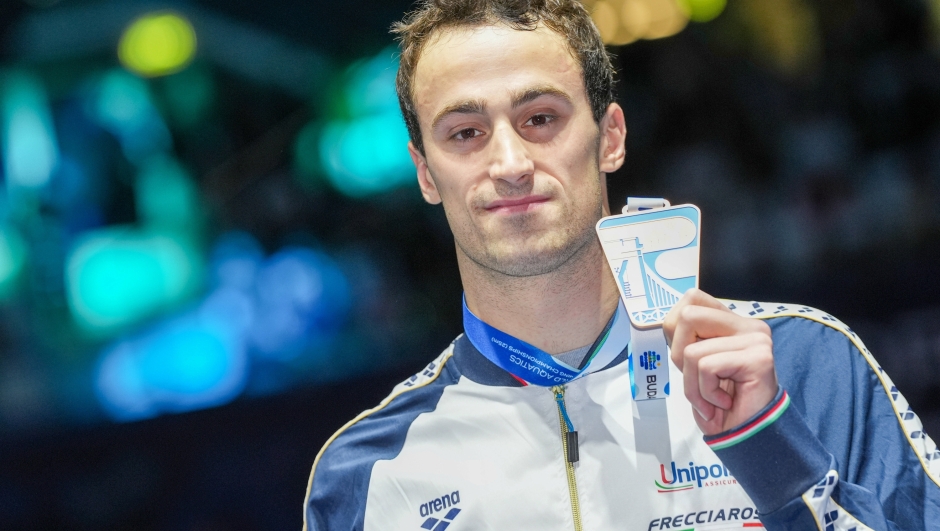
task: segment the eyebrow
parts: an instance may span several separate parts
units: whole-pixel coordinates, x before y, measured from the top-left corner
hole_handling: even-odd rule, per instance
[[[513,94],[511,106],[514,109],[533,101],[544,96],[551,96],[563,100],[570,105],[572,101],[571,97],[565,92],[555,87],[548,85],[535,86]]]
[[[484,100],[465,100],[447,106],[436,115],[432,123],[432,129],[436,129],[440,122],[450,115],[457,114],[483,114],[486,108],[486,104]]]

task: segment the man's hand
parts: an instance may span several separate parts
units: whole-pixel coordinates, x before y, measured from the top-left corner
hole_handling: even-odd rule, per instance
[[[692,405],[697,423],[705,435],[713,435],[740,425],[769,404],[776,394],[778,386],[774,365],[770,326],[762,321],[738,316],[713,297],[696,288],[686,293],[665,318],[663,329],[671,349],[671,359],[683,373],[685,394]]]

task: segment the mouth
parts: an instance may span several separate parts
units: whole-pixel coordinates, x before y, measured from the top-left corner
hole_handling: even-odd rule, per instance
[[[491,202],[485,205],[484,209],[488,212],[503,214],[507,214],[524,213],[536,208],[549,201],[548,197],[540,195],[530,195],[522,197],[509,199],[502,199]]]

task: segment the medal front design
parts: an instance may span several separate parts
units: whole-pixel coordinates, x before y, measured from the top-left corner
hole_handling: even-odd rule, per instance
[[[692,205],[678,206],[608,217],[598,223],[597,232],[631,321],[636,328],[643,329],[661,326],[666,315],[688,289],[698,286],[699,241],[700,210]]]

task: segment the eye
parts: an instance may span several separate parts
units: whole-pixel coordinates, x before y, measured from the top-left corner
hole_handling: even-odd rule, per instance
[[[459,141],[466,141],[477,137],[482,135],[482,132],[476,129],[472,128],[467,128],[459,131],[452,137]]]
[[[537,127],[542,127],[550,123],[555,120],[555,116],[544,114],[538,114],[529,118],[525,125]]]

